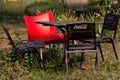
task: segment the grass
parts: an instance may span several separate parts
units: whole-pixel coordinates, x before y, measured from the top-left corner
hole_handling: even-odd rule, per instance
[[[8,79],[13,78],[13,80],[96,80],[97,78],[97,70],[95,66],[94,65],[95,59],[95,55],[93,54],[85,54],[85,58],[83,64],[83,68],[85,68],[85,70],[80,69],[80,68],[75,66],[76,62],[78,64],[80,63],[76,60],[72,60],[76,58],[73,55],[72,54],[70,59],[72,62],[72,63],[69,67],[69,74],[67,77],[65,70],[65,65],[64,63],[61,67],[53,68],[46,68],[40,69],[38,64],[37,63],[37,62],[31,66],[29,70],[26,68],[21,64],[18,63],[20,62],[11,63],[10,60],[9,54],[8,50],[4,48],[3,50],[1,47],[0,54],[0,65],[1,65],[0,69],[0,74],[1,80],[10,80]],[[101,70],[100,72],[101,76],[101,80],[119,80],[120,78],[120,62],[119,60],[115,60],[114,51],[113,53],[112,46],[109,44],[103,44],[102,47],[104,54],[105,61],[103,62],[100,56],[100,62]],[[25,24],[19,23],[21,24],[10,24],[6,25],[11,29],[11,34],[16,34],[16,30],[20,32],[19,35],[20,39],[22,40],[24,36],[26,39],[27,34],[22,35],[25,29]],[[119,43],[117,39],[116,44],[117,51],[119,54]],[[16,35],[12,35],[12,37],[18,36]],[[4,34],[3,32],[2,34]],[[11,27],[13,28],[10,28]]]
[[[11,60],[10,55],[11,46],[10,46],[7,38],[0,26],[0,29],[0,50],[0,80],[97,80],[97,70],[95,66],[94,67],[95,59],[95,55],[91,53],[90,54],[88,53],[85,54],[85,58],[82,66],[85,70],[80,69],[79,66],[80,56],[76,57],[73,55],[70,56],[70,63],[69,74],[67,77],[65,69],[65,64],[62,65],[62,66],[55,68],[41,68],[41,70],[35,58],[33,65],[28,68],[21,64],[17,61],[13,63],[9,61]],[[99,80],[120,80],[120,60],[116,60],[114,54],[114,53],[110,44],[102,44],[102,47],[104,54],[105,61],[102,61],[101,56],[99,56],[100,60],[100,69],[101,79]],[[80,20],[95,21],[103,18],[104,17],[98,14],[92,15],[87,15],[85,19],[84,16],[85,16],[84,14],[79,16],[79,18],[75,16],[75,11],[70,9],[62,7],[61,9],[60,6],[57,6],[57,9],[54,9],[53,4],[52,7],[49,8],[53,9],[55,16],[55,20],[60,20],[58,21],[65,20]],[[25,21],[16,22],[12,21],[11,23],[7,23],[7,25],[10,31],[12,37],[15,41],[26,40],[27,40],[27,33],[26,26],[24,22]],[[119,54],[120,44],[118,38],[119,37],[117,37],[115,45],[118,53],[118,56],[120,56]],[[44,56],[48,55],[47,52],[49,50],[44,49]],[[51,64],[48,59],[48,61],[46,61],[46,65]],[[55,51],[55,55],[57,54],[59,53],[59,51]],[[56,46],[56,50],[60,49],[58,48],[60,47]],[[35,9],[35,7],[32,3],[33,9]],[[55,57],[54,55],[54,58],[52,57],[54,59],[57,61],[59,59],[55,59]],[[104,11],[105,10],[102,10],[103,12],[102,12],[104,16]],[[100,32],[100,29],[97,29],[98,32]],[[4,20],[5,24],[7,21]],[[32,9],[29,6],[30,10]],[[61,13],[57,12],[60,11],[61,11]],[[47,9],[43,9],[46,10],[47,12]],[[63,10],[63,11],[60,10],[64,9]],[[11,13],[12,15],[14,14],[12,13]],[[97,15],[99,16],[94,16]],[[34,13],[34,10],[33,11]],[[67,10],[69,11],[66,11]],[[9,11],[8,12],[9,14]]]

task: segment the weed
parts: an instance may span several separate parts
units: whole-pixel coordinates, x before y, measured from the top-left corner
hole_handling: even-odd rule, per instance
[[[7,51],[0,49],[0,76],[1,80],[8,80],[12,79],[17,80],[95,80],[97,79],[97,75],[95,66],[92,66],[91,68],[92,61],[90,60],[94,60],[93,56],[92,54],[89,60],[88,58],[88,54],[85,55],[86,62],[85,60],[83,67],[85,67],[85,70],[81,70],[79,67],[75,66],[75,65],[81,61],[81,56],[73,57],[76,55],[71,55],[70,58],[70,63],[71,63],[70,67],[70,72],[68,76],[66,76],[65,68],[65,64],[63,63],[61,66],[55,67],[56,65],[60,64],[62,59],[60,53],[59,55],[59,50],[60,50],[58,45],[53,45],[52,50],[50,55],[48,49],[44,48],[43,53],[43,62],[44,66],[47,66],[44,68],[42,69],[39,68],[37,61],[35,58],[36,53],[25,53],[24,55],[22,64],[20,64],[19,59],[19,54],[21,53],[15,53],[14,48],[9,54]],[[21,10],[17,8],[11,10],[11,9],[8,8],[3,10],[4,11],[0,11],[0,17],[2,20],[3,21],[17,19],[19,19],[15,17],[21,16],[21,17],[25,14],[30,15],[34,15],[35,12],[39,10],[41,12],[47,11],[47,10],[51,9],[54,11],[55,19],[59,21],[77,20],[86,21],[103,21],[104,14],[106,13],[106,10],[101,8],[98,13],[98,11],[97,11],[90,13],[88,8],[86,11],[87,11],[87,14],[83,13],[78,17],[77,15],[76,17],[75,11],[62,3],[63,4],[53,4],[58,2],[57,1],[55,2],[52,0],[52,2],[49,0],[46,1],[48,2],[36,2],[32,3],[25,7],[23,11],[19,11]],[[113,51],[112,50],[107,48],[109,45],[105,45],[102,45],[105,58],[105,60],[104,62],[100,60],[101,61],[100,66],[101,72],[100,70],[101,76],[100,80],[119,80],[120,78],[120,62],[119,60],[117,61],[114,60],[114,56],[112,56]],[[102,28],[101,25],[97,25],[96,31],[100,33]],[[109,11],[113,13],[118,13],[118,9],[115,9],[115,11],[112,7]],[[23,23],[22,23],[15,25],[17,23],[12,24],[13,27],[21,25],[24,26],[19,28],[25,28],[25,26],[21,24],[25,24]],[[17,38],[18,38],[20,32],[23,33],[25,33],[21,31],[16,34]],[[11,56],[12,58],[14,62],[11,62]],[[23,38],[23,34],[21,37]],[[97,3],[94,4],[98,5]],[[48,67],[51,67],[49,68],[45,68]],[[117,7],[119,6],[117,5],[116,5]],[[64,54],[62,55],[63,57],[64,55]]]

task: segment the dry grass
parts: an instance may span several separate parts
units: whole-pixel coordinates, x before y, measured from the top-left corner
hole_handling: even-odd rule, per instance
[[[97,80],[97,70],[95,66],[94,65],[95,59],[95,55],[93,54],[85,54],[85,59],[82,67],[86,69],[84,70],[80,69],[80,68],[75,66],[75,65],[70,66],[69,70],[69,74],[67,77],[65,70],[65,65],[62,65],[62,66],[55,69],[49,68],[51,69],[40,69],[37,63],[37,62],[32,66],[30,71],[27,72],[24,68],[23,65],[18,63],[19,62],[12,63],[10,62],[9,51],[11,47],[7,38],[4,32],[0,26],[0,80]],[[120,60],[117,60],[115,58],[114,53],[112,49],[112,46],[108,44],[103,44],[102,47],[104,54],[105,61],[103,62],[101,58],[101,56],[99,56],[100,58],[100,64],[101,70],[100,72],[101,76],[101,80],[120,80]],[[26,27],[24,23],[15,23],[9,24],[7,23],[8,28],[10,33],[12,37],[15,41],[26,40],[27,40],[27,32]],[[119,52],[120,47],[120,43],[117,38],[116,43],[115,43],[119,58],[120,59],[120,50]],[[16,7],[12,6],[8,8],[12,8],[15,10],[20,10],[24,8],[25,4],[22,7],[19,3],[20,7]],[[30,1],[28,0],[28,4]],[[73,63],[75,63],[74,60]],[[79,63],[78,61],[77,64]],[[26,0],[25,2],[27,2]]]
[[[81,70],[80,68],[75,66],[71,66],[69,70],[69,74],[67,77],[65,70],[65,65],[62,66],[55,69],[49,69],[43,70],[45,69],[39,69],[39,67],[38,65],[34,65],[34,67],[32,67],[30,72],[26,74],[24,71],[23,66],[18,63],[14,63],[14,67],[10,65],[13,64],[9,62],[9,61],[5,63],[3,62],[0,63],[3,67],[0,67],[1,69],[5,71],[4,74],[1,70],[2,75],[0,75],[2,78],[0,79],[5,79],[5,74],[8,80],[11,78],[12,75],[13,80],[96,80],[97,78],[97,70],[95,66],[94,65],[95,59],[95,55],[93,54],[87,54],[86,52],[85,56],[85,59],[83,63],[83,68],[85,68],[85,70]],[[101,70],[100,72],[101,76],[101,80],[119,80],[120,78],[120,61],[115,59],[114,53],[110,44],[103,44],[102,47],[104,54],[105,61],[103,62],[100,55],[100,60]],[[26,24],[20,23],[22,24],[7,24],[9,30],[13,39],[16,40],[26,40],[27,38],[27,31],[25,25]],[[8,51],[8,42],[7,38],[4,33],[0,26],[0,34],[1,32],[0,40],[1,40],[0,44],[1,49],[5,50],[6,48]],[[118,54],[120,57],[119,52],[120,44],[118,40],[117,39],[116,43],[115,43]],[[16,35],[18,34],[19,32],[19,35]],[[1,60],[3,59],[1,58],[0,58]],[[6,74],[7,72],[7,76]],[[19,39],[18,37],[19,36]]]

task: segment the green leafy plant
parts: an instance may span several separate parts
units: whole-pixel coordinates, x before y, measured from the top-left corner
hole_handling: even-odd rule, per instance
[[[37,61],[35,57],[36,53],[24,53],[23,62],[21,65],[19,62],[19,52],[15,53],[14,49],[12,49],[10,53],[2,49],[0,49],[0,76],[1,80],[24,80],[93,80],[97,79],[96,70],[97,69],[93,66],[87,66],[90,64],[95,64],[90,62],[95,59],[95,58],[87,57],[88,54],[85,54],[85,60],[86,60],[83,65],[83,67],[86,69],[84,70],[79,69],[81,68],[76,67],[74,63],[78,62],[81,60],[81,56],[75,57],[72,54],[70,58],[71,63],[70,67],[72,66],[71,70],[70,68],[70,73],[67,77],[66,75],[65,68],[65,64],[62,65],[62,67],[50,68],[46,68],[40,69],[38,65]],[[119,13],[119,7],[115,8],[111,7],[110,10],[106,9],[106,10],[100,7],[101,8],[99,11],[91,12],[84,13],[77,17],[74,11],[74,10],[63,4],[59,4],[59,5],[53,0],[46,0],[45,3],[42,3],[41,1],[37,3],[36,2],[31,4],[27,8],[25,12],[20,12],[20,10],[16,11],[12,11],[13,9],[12,10],[6,9],[2,11],[0,11],[0,16],[3,21],[5,21],[6,17],[9,16],[13,18],[18,19],[17,16],[23,16],[23,14],[35,15],[34,14],[35,10],[39,10],[40,12],[44,11],[43,12],[48,10],[51,9],[53,10],[55,16],[55,20],[62,21],[70,21],[77,20],[86,21],[90,21],[92,22],[97,21],[101,22],[103,21],[103,17],[107,10],[108,12]],[[105,45],[107,44],[103,45],[102,44],[105,57],[105,61],[104,62],[100,60],[101,61],[100,66],[101,71],[100,72],[101,76],[100,80],[119,80],[120,78],[120,64],[118,60],[116,64],[116,62],[113,57],[111,53],[112,53],[112,50],[107,50],[109,45]],[[58,45],[53,45],[54,49],[52,51],[51,58],[54,59],[50,61],[49,52],[48,54],[48,49],[44,48],[43,51],[43,60],[46,61],[46,66],[54,66],[54,64],[59,64],[59,63],[61,59],[59,50],[60,50]],[[97,32],[101,32],[101,25],[96,25],[96,30]],[[11,57],[13,57],[13,61],[16,61],[13,63],[11,63]],[[23,23],[17,24],[18,26],[22,24],[22,25],[24,28],[23,24],[25,23]],[[119,45],[116,44],[118,49],[118,53],[119,51]],[[99,0],[90,0],[96,2]],[[17,37],[22,35],[16,34],[16,35]],[[96,3],[93,5],[97,5],[100,3]],[[118,35],[120,35],[119,32],[119,28],[118,31]],[[14,24],[12,24],[13,28],[15,23]],[[109,59],[108,56],[111,56]],[[86,10],[89,11],[89,10],[90,9]]]

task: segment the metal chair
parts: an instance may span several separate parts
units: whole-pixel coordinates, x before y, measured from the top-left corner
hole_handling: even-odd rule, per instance
[[[108,43],[112,44],[112,48],[113,47],[116,59],[118,59],[118,56],[115,48],[114,41],[116,37],[117,30],[119,18],[119,15],[115,14],[105,14],[104,21],[102,29],[101,36],[96,39],[97,41],[98,44],[99,42],[100,51],[102,53],[101,45],[100,44],[103,43]],[[111,34],[112,31],[114,33]],[[110,32],[111,33],[109,33],[109,32]],[[110,35],[110,36],[109,37],[109,35]],[[103,57],[103,59],[104,59],[104,58]]]
[[[91,51],[96,52],[96,59],[98,66],[98,75],[100,76],[99,72],[100,70],[99,62],[98,51],[98,46],[96,42],[95,29],[95,23],[81,23],[77,24],[71,25],[66,26],[67,34],[65,41],[66,41],[65,48],[65,53],[66,67],[67,75],[68,73],[68,65],[69,55],[70,53],[83,52],[87,52]],[[86,44],[80,42],[87,39],[93,39],[93,43],[84,43]],[[70,42],[74,40],[78,41],[77,42],[77,44],[72,43]]]
[[[5,24],[0,25],[2,26],[3,29],[7,36],[10,42],[10,43],[14,49],[14,50],[16,53],[19,53],[19,57],[20,57],[20,62],[22,62],[22,59],[23,57],[22,57],[24,53],[28,53],[29,54],[29,53],[37,53],[35,54],[36,55],[39,65],[41,66],[41,63],[40,63],[40,56],[37,49],[42,48],[46,44],[42,41],[41,40],[29,41],[27,42],[26,41],[20,44],[15,44],[12,38],[11,38],[11,36],[8,30],[7,27]],[[12,58],[12,61],[14,61],[14,59]],[[13,56],[14,57],[14,56]]]
[[[119,18],[119,15],[115,14],[114,14],[108,13],[110,14],[105,14],[103,25],[101,33],[100,34],[102,35],[98,35],[100,36],[96,38],[96,42],[98,43],[99,49],[101,53],[102,59],[104,61],[103,53],[101,47],[101,43],[108,43],[112,44],[113,49],[115,54],[116,59],[118,59],[118,57],[117,52],[115,48],[114,41],[116,37],[117,30]],[[87,40],[84,42],[94,42],[91,40]]]

